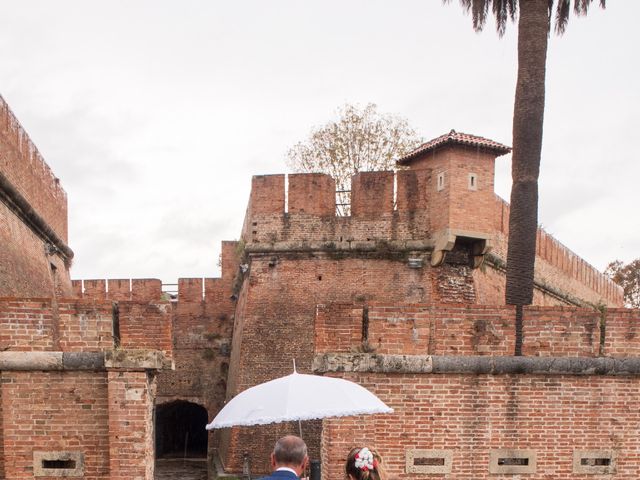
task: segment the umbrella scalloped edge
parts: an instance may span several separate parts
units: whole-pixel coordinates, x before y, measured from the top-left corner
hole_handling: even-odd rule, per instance
[[[313,415],[309,415],[287,418],[287,420],[282,420],[281,418],[267,417],[259,418],[244,422],[220,422],[214,425],[213,422],[207,425],[206,428],[208,430],[241,426],[250,426],[265,425],[293,421],[319,420],[325,418],[351,416],[369,414],[375,414],[392,413],[395,411],[391,408],[387,407],[374,410],[368,409],[355,410],[331,412],[326,412],[321,416]]]

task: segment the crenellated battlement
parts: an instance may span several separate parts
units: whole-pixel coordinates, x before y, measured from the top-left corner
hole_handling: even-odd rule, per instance
[[[402,171],[396,176],[391,172],[363,172],[353,176],[351,194],[350,215],[342,216],[336,214],[336,191],[334,179],[324,174],[302,174],[254,176],[242,236],[245,243],[306,242],[332,242],[386,240],[424,240],[429,238],[430,226],[427,207],[427,186],[429,178],[429,171]]]
[[[97,300],[152,302],[170,299],[163,292],[163,285],[160,279],[88,279],[84,280],[73,280],[72,285],[74,297]],[[178,302],[220,302],[229,298],[232,286],[238,267],[238,241],[223,241],[221,247],[221,278],[182,278],[178,279],[177,298]]]
[[[1,174],[25,199],[63,241],[67,243],[67,196],[59,181],[11,110],[5,100],[0,95],[0,158]]]
[[[372,304],[365,307],[355,304],[338,303],[317,306],[315,322],[315,353],[339,352],[344,353],[354,352],[366,338],[369,348],[377,354],[388,355],[467,355],[511,356],[514,350],[515,338],[515,307],[509,306],[406,304]],[[525,311],[523,354],[527,356],[560,357],[636,357],[640,351],[640,338],[631,334],[640,318],[640,311],[615,307],[601,311],[591,308],[559,307],[529,307]]]
[[[141,349],[162,351],[170,359],[172,352],[172,326],[170,305],[166,302],[131,301],[121,304],[117,316],[111,301],[91,299],[66,299],[55,302],[51,299],[25,298],[0,298],[0,350],[23,351],[99,352],[112,350],[117,347],[124,349],[140,350]]]
[[[470,242],[477,267],[490,252],[491,266],[503,272],[507,254],[509,205],[494,193],[491,158],[485,155],[479,159],[468,149],[448,149],[426,167],[395,172],[360,172],[352,178],[350,216],[336,215],[336,192],[334,179],[324,174],[267,175],[254,177],[242,237],[248,252],[299,252],[319,250],[343,254],[358,251],[376,251],[383,245],[388,250],[401,250],[405,256],[415,253],[435,266],[440,265],[459,241]],[[578,305],[586,303],[614,305],[622,305],[622,289],[608,278],[540,228],[537,241],[536,286],[539,295]],[[501,294],[494,295],[488,303],[502,303]],[[447,169],[450,164],[456,164],[456,170]],[[538,301],[545,303],[549,302],[539,296]]]

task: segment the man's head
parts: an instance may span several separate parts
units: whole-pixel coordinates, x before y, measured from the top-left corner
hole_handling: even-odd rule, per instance
[[[271,463],[274,470],[281,467],[286,467],[295,471],[299,477],[303,471],[308,460],[307,451],[307,447],[303,440],[296,436],[291,435],[280,438],[276,443],[274,449],[271,455]]]

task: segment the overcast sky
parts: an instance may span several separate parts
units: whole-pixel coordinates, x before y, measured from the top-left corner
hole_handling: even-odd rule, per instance
[[[516,28],[511,24],[501,40],[490,23],[483,33],[473,33],[470,19],[455,1],[444,7],[439,0],[205,1],[40,1],[3,1],[0,19],[0,91],[62,183],[69,196],[69,244],[75,253],[72,278],[159,278],[170,284],[180,277],[216,276],[220,241],[238,239],[253,174],[286,173],[285,157],[290,146],[306,137],[311,128],[329,121],[342,103],[376,103],[380,111],[402,115],[427,140],[454,129],[510,144],[516,68]],[[545,123],[540,186],[540,223],[559,240],[601,270],[611,260],[640,258],[640,162],[637,154],[640,131],[640,35],[640,1],[611,1],[603,12],[595,4],[587,17],[572,18],[564,37],[551,37],[548,56]],[[510,157],[497,159],[496,191],[508,200],[510,185]]]

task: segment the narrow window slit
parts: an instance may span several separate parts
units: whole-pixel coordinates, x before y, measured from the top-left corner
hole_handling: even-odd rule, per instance
[[[506,458],[498,458],[498,465],[503,466],[524,466],[529,465],[529,458],[523,457],[510,457]]]
[[[611,458],[582,458],[581,461],[581,465],[586,466],[610,466],[611,464]]]
[[[434,457],[430,458],[414,458],[414,465],[417,466],[441,466],[445,465],[445,458],[441,457]]]
[[[48,469],[76,469],[76,462],[73,460],[48,460],[42,459],[42,467]]]

